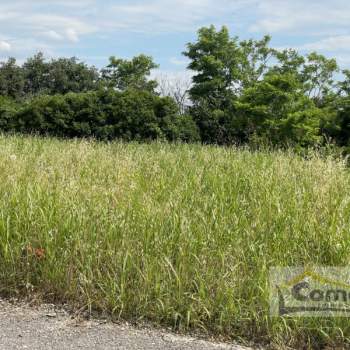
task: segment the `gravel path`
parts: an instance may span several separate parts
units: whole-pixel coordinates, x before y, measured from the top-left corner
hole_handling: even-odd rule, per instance
[[[11,350],[18,349],[41,350],[53,349],[57,350],[84,349],[99,349],[107,350],[111,349],[130,350],[215,350],[250,350],[247,348],[235,345],[211,343],[188,337],[180,336],[156,330],[144,329],[136,329],[127,324],[118,325],[104,321],[78,320],[74,319],[62,310],[57,311],[53,306],[47,305],[35,308],[26,305],[12,304],[0,299],[0,350]]]

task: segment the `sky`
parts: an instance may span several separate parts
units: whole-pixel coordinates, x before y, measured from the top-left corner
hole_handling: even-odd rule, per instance
[[[253,38],[258,39],[267,34],[272,35],[272,46],[278,48],[294,48],[304,53],[315,50],[330,57],[336,57],[341,68],[350,68],[350,0],[178,0],[16,0],[0,0],[0,61],[12,56],[22,62],[27,57],[41,50],[48,57],[70,57],[75,56],[88,63],[100,67],[105,66],[112,55],[124,58],[130,58],[141,53],[153,56],[155,61],[160,65],[159,73],[167,75],[186,75],[187,59],[181,54],[185,49],[186,43],[195,41],[197,31],[200,27],[213,24],[220,28],[223,24],[229,27],[231,35],[246,39]]]

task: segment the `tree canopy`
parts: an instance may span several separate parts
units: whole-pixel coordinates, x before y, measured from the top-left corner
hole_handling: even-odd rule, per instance
[[[197,38],[188,44],[184,54],[189,60],[188,69],[193,73],[192,82],[183,84],[160,81],[151,78],[153,70],[159,67],[151,57],[143,54],[127,59],[112,56],[106,66],[100,69],[86,64],[75,58],[58,58],[47,60],[41,52],[29,58],[20,66],[14,57],[0,64],[0,131],[38,132],[70,137],[91,136],[107,139],[118,138],[133,139],[164,138],[169,140],[196,141],[226,145],[265,142],[278,147],[293,146],[299,148],[324,145],[328,142],[334,143],[346,151],[350,151],[350,70],[340,70],[336,60],[312,51],[305,56],[292,49],[277,50],[271,46],[271,38],[266,36],[259,40],[242,40],[230,34],[228,28],[210,26],[199,29]]]

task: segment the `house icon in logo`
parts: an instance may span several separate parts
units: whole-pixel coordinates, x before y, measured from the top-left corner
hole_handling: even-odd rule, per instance
[[[275,283],[274,287],[277,292],[278,300],[278,312],[279,316],[297,314],[301,316],[324,314],[330,315],[341,314],[345,316],[350,316],[350,284],[333,278],[334,273],[334,269],[323,268],[321,273],[315,271],[311,269],[306,269],[302,271],[296,269],[295,273],[287,279],[283,279],[283,283]],[[291,271],[289,269],[289,276]]]

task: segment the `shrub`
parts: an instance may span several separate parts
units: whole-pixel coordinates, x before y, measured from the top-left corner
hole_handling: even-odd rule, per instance
[[[10,131],[14,129],[16,125],[16,119],[15,119],[18,108],[17,104],[11,99],[0,96],[0,131],[6,131],[6,132]]]
[[[141,141],[146,140],[164,139],[172,141],[199,141],[199,136],[197,127],[190,116],[180,116],[177,105],[173,99],[168,97],[160,97],[147,91],[135,90],[130,89],[122,92],[111,90],[103,90],[85,93],[70,93],[65,95],[45,96],[36,97],[18,112],[16,129],[21,132],[62,137],[94,137],[104,140],[123,139],[128,141],[133,140]]]

